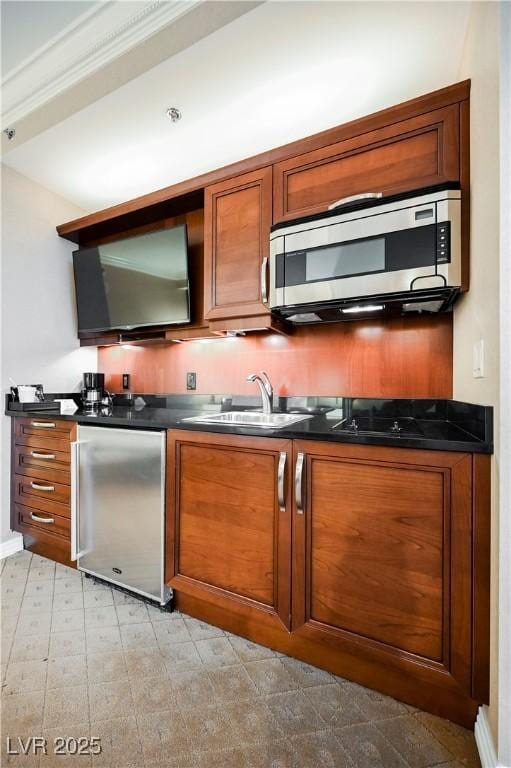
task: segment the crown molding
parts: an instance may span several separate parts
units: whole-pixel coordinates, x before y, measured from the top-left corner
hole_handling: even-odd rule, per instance
[[[2,127],[11,127],[27,115],[143,42],[163,28],[171,24],[200,4],[204,0],[155,0],[135,3],[118,1],[99,3],[79,17],[22,63],[2,78]]]

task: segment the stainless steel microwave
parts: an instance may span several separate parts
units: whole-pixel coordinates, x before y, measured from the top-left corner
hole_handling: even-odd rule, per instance
[[[458,185],[451,184],[385,197],[378,193],[369,193],[338,201],[326,212],[277,224],[272,227],[270,238],[270,304],[272,311],[297,324],[343,320],[375,313],[437,312],[450,309],[461,287],[461,192]]]

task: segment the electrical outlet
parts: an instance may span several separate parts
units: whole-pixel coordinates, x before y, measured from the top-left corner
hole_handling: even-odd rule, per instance
[[[473,350],[473,378],[482,378],[485,376],[484,369],[484,340],[480,339],[478,342],[474,343]]]
[[[124,390],[129,390],[130,388],[130,374],[126,373],[122,374],[122,386]]]
[[[187,372],[186,379],[186,386],[187,390],[195,390],[196,388],[196,373],[194,372]]]

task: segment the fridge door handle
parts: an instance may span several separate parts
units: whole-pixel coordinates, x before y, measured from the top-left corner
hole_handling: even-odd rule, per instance
[[[75,561],[81,556],[79,544],[79,455],[79,441],[71,442],[71,560]]]

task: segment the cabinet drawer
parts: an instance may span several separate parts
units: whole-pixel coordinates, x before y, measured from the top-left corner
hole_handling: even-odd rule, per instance
[[[36,448],[30,446],[20,445],[15,445],[15,465],[14,469],[15,473],[37,478],[43,478],[47,481],[56,481],[63,484],[70,485],[70,456],[69,452]]]
[[[29,418],[16,418],[15,423],[15,443],[18,445],[25,445],[36,448],[46,449],[50,451],[64,451],[69,452],[69,446],[72,433],[75,428],[74,422],[68,422],[56,419],[33,417]]]
[[[26,507],[19,504],[15,504],[15,517],[17,525],[26,525],[46,531],[56,535],[62,536],[68,539],[70,538],[70,518],[54,514],[50,514],[44,511],[38,509]]]
[[[70,486],[65,484],[54,481],[50,481],[41,476],[35,477],[29,477],[21,475],[15,475],[15,500],[31,507],[35,507],[51,514],[59,514],[69,517],[70,513]]]

